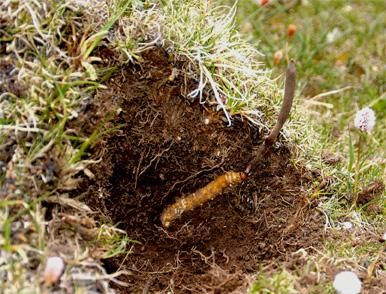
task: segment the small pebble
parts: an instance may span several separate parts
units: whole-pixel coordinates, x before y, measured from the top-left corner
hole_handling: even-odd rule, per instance
[[[353,224],[350,222],[344,222],[340,224],[341,228],[346,229],[344,230],[349,230],[353,228]]]
[[[336,290],[338,294],[359,294],[361,290],[362,285],[361,282],[358,277],[354,272],[348,271],[343,271],[336,275],[333,284],[334,289]]]
[[[45,269],[43,274],[43,278],[46,284],[49,285],[55,284],[60,278],[64,270],[65,265],[63,259],[60,257],[55,256],[57,257],[49,257],[47,260]]]

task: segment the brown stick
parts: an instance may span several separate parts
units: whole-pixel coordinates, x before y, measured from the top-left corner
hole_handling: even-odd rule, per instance
[[[295,61],[291,60],[287,68],[286,75],[284,95],[283,101],[276,124],[268,136],[258,150],[255,157],[247,167],[245,171],[248,174],[256,165],[260,159],[276,141],[279,134],[283,126],[287,120],[292,106],[295,93],[296,79],[296,70]]]
[[[286,73],[285,89],[282,107],[279,113],[278,119],[275,126],[268,137],[265,140],[265,144],[266,148],[271,147],[276,140],[283,126],[287,120],[292,106],[295,93],[296,77],[296,69],[295,64],[293,60],[291,60],[288,66]]]

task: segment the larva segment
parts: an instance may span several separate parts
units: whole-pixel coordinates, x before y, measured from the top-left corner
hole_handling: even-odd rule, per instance
[[[189,195],[185,197],[182,197],[176,200],[177,201],[164,209],[161,215],[161,222],[164,228],[168,228],[173,221],[181,216],[184,212],[192,210],[197,207],[202,205],[208,201],[214,199],[218,195],[226,188],[232,185],[238,184],[245,180],[247,176],[244,172],[239,172],[229,171],[224,174],[219,176],[212,181],[204,187]]]

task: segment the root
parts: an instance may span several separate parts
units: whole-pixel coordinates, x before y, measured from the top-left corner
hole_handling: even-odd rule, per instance
[[[158,165],[159,160],[161,159],[164,154],[170,150],[173,144],[173,142],[171,142],[167,148],[157,153],[144,168],[140,171],[140,166],[142,162],[144,157],[144,153],[142,153],[139,161],[138,166],[136,170],[135,182],[134,187],[137,188],[138,178],[150,168],[155,161],[156,161],[155,165]],[[149,149],[146,155],[147,156],[150,152],[151,150]]]
[[[191,180],[192,179],[203,173],[211,171],[218,168],[224,163],[224,159],[222,159],[221,162],[220,162],[212,167],[207,169],[203,169],[189,176],[183,180],[175,182],[169,189],[164,198],[168,196],[170,193],[170,192],[174,190],[176,186],[184,183]]]

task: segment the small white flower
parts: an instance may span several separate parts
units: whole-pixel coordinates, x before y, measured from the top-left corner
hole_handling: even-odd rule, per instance
[[[65,265],[63,259],[60,257],[55,256],[57,257],[49,257],[47,260],[45,269],[43,274],[43,278],[46,284],[50,285],[55,283],[58,281],[62,274],[64,270]]]
[[[382,241],[386,241],[386,231],[383,235],[382,239],[384,240]]]
[[[337,29],[336,26],[332,31],[327,34],[326,39],[327,43],[332,43],[336,41],[338,39],[339,39],[342,33],[341,32],[338,27]]]
[[[334,289],[336,290],[338,294],[356,294],[360,293],[361,289],[361,282],[358,277],[354,272],[347,271],[343,271],[336,275],[333,284]]]
[[[374,111],[371,108],[367,107],[357,112],[355,118],[354,123],[355,127],[359,129],[364,132],[368,133],[374,128],[376,119]]]
[[[351,222],[343,222],[340,224],[343,229],[348,230],[352,229],[353,225]]]

